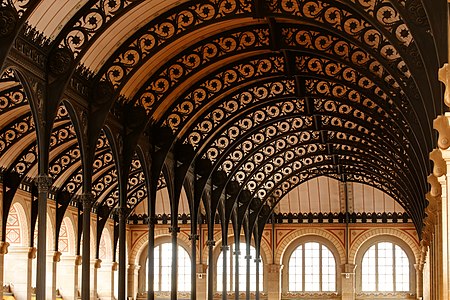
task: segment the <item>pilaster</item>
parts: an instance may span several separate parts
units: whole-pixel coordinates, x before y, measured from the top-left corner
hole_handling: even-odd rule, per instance
[[[129,265],[128,266],[128,297],[134,297],[137,295],[138,291],[138,278],[140,266],[138,265],[131,264]]]
[[[0,291],[0,299],[3,299],[3,288],[2,288],[4,285],[4,256],[8,253],[8,249],[9,243],[7,242],[0,242],[0,282],[1,286]]]
[[[95,259],[94,263],[93,264],[93,291],[94,297],[98,298],[98,274],[99,270],[101,267],[102,260],[100,259]]]
[[[281,298],[281,272],[283,268],[283,265],[275,264],[271,264],[267,265],[267,292],[268,300],[280,300]]]
[[[355,298],[355,290],[356,292],[355,286],[356,282],[355,277],[355,271],[356,265],[352,264],[343,264],[342,267],[343,273],[342,271],[341,276],[342,300],[354,300]]]

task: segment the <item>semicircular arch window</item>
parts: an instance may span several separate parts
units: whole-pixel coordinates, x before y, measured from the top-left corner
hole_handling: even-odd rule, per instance
[[[364,292],[406,292],[410,291],[410,264],[408,256],[401,247],[391,242],[380,242],[369,247],[363,256],[361,267],[361,290]]]
[[[288,267],[289,287],[288,285],[289,292],[332,292],[336,291],[336,261],[332,252],[323,244],[316,242],[308,242],[298,245],[297,247],[292,253],[289,259]]]
[[[154,292],[170,292],[171,290],[172,250],[172,243],[164,243],[155,247],[154,252]],[[179,292],[186,292],[191,290],[191,259],[187,251],[182,246],[178,246],[178,265],[177,269],[178,277],[177,286]],[[148,277],[148,259],[146,259],[146,280]]]

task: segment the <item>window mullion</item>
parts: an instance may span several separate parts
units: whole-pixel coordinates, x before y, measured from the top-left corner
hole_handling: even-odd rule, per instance
[[[378,270],[379,272],[378,267],[378,244],[376,244],[375,247],[375,275],[376,291],[380,290],[379,289],[379,285],[378,280],[379,275]]]
[[[393,289],[395,293],[397,289],[396,284],[396,261],[395,250],[395,246],[394,244],[392,248],[393,262],[392,268],[393,274]]]
[[[323,280],[322,276],[323,272],[322,267],[322,245],[320,245],[319,248],[319,291],[322,291],[322,278]]]
[[[303,244],[302,247],[302,290],[304,293],[305,289],[305,244]]]

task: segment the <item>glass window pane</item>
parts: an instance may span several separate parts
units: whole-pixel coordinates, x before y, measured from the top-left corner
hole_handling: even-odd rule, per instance
[[[240,250],[239,261],[239,287],[242,292],[246,289],[247,260],[246,259],[246,243],[240,243],[239,246]],[[235,262],[234,260],[235,258],[233,254],[234,250],[234,245],[230,245],[230,251],[227,251],[227,287],[227,291],[234,291],[235,285],[235,278],[234,274],[235,270],[234,266]],[[250,263],[250,291],[256,291],[256,262],[254,261],[256,254],[256,249],[252,246],[250,246],[250,254],[251,258]],[[222,251],[219,255],[217,262],[217,267],[216,272],[217,276],[216,287],[219,292],[223,291],[223,255]],[[260,262],[259,269],[259,287],[260,291],[263,291],[263,266]]]
[[[298,246],[292,253],[288,264],[289,285],[288,287],[289,291],[308,291],[312,292],[323,291],[336,291],[336,264],[334,256],[330,250],[325,246],[315,242],[309,242]]]
[[[154,254],[154,291],[171,291],[171,277],[172,255],[172,246],[169,242],[155,247]],[[190,257],[186,250],[182,247],[178,245],[178,282],[178,291],[191,291],[191,262]],[[164,253],[164,259],[160,259],[160,253]],[[148,273],[146,270],[146,278],[148,277]],[[148,265],[148,259],[145,264]]]
[[[408,257],[401,247],[389,242],[380,242],[367,250],[363,257],[361,268],[362,274],[362,291],[382,291],[386,292],[405,291],[410,291],[410,285],[409,281],[410,275],[410,265]]]

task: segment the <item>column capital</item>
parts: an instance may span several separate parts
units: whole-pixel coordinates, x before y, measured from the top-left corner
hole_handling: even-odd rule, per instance
[[[449,120],[450,116],[446,113],[445,115],[439,115],[433,122],[433,128],[438,131],[438,147],[443,150],[449,149],[450,145],[450,127]]]
[[[421,272],[423,271],[424,263],[420,262],[422,263],[418,263],[414,264],[414,266],[415,270]]]
[[[60,262],[60,256],[61,258],[62,253],[58,251],[55,251],[53,254],[53,262]]]
[[[81,201],[83,206],[83,208],[86,208],[90,209],[95,200],[94,195],[90,192],[86,192],[88,193],[84,193],[79,197],[81,197]]]
[[[447,166],[446,162],[443,157],[442,152],[440,149],[434,149],[434,150],[430,152],[429,157],[433,162],[433,175],[437,177],[441,177],[447,173]]]
[[[233,255],[240,255],[241,253],[241,251],[237,250],[239,251],[233,251]]]
[[[260,263],[261,262],[261,258],[255,258],[254,261],[256,263]]]
[[[248,260],[249,260],[253,257],[250,255],[246,255],[244,258]]]
[[[126,208],[122,207],[121,207],[117,209],[117,213],[119,218],[119,222],[122,221],[126,221]]]
[[[76,255],[75,258],[75,265],[81,265],[82,263],[82,256],[78,255]]]
[[[190,234],[189,236],[189,240],[199,240],[199,235],[197,234]]]
[[[28,259],[35,259],[36,257],[37,248],[35,247],[29,247],[28,250]]]
[[[113,271],[117,271],[118,267],[118,263],[116,262],[112,262],[112,266],[111,270]]]
[[[348,264],[343,264],[342,267],[343,272],[341,272],[342,275],[347,279],[348,279],[352,276],[354,276],[355,272],[356,266],[355,264],[351,264],[347,263]]]
[[[10,244],[8,242],[4,241],[5,242],[0,242],[0,254],[3,255],[7,254],[8,252],[8,248]]]
[[[158,221],[156,217],[150,217],[150,216],[146,219],[148,220],[148,224],[152,225],[154,228],[154,224],[155,226],[158,222]]]
[[[100,259],[95,259],[94,264],[94,268],[97,269],[101,268],[101,266],[102,260]]]
[[[169,228],[169,233],[171,233],[171,234],[176,236],[180,231],[180,227],[176,226],[172,226],[170,227]]]
[[[210,247],[214,247],[215,245],[215,241],[213,240],[207,240],[206,243],[207,246]]]
[[[228,251],[229,250],[229,246],[227,245],[222,245],[221,248],[222,251]]]
[[[35,179],[35,183],[38,189],[38,192],[48,192],[52,184],[53,180],[49,175],[45,174],[39,174]]]

